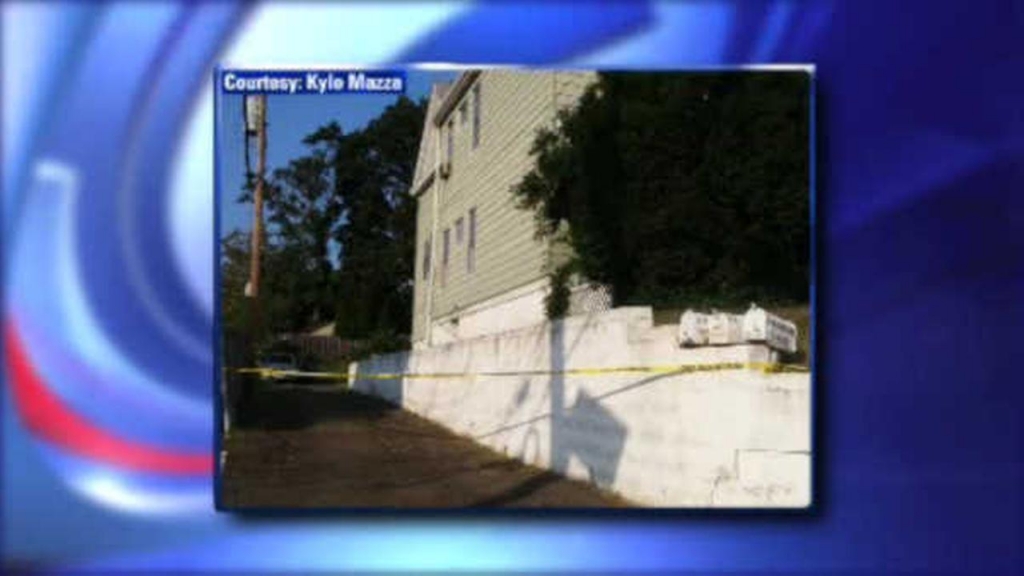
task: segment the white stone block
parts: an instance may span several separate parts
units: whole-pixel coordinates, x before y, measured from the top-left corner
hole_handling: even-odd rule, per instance
[[[678,336],[678,341],[680,346],[702,346],[708,344],[708,315],[690,310],[686,310],[680,317]]]
[[[713,312],[708,319],[708,343],[714,345],[720,345],[737,344],[744,341],[743,334],[742,317],[737,315],[718,312]]]
[[[774,349],[792,353],[797,351],[798,329],[794,323],[772,314],[761,308],[752,304],[750,309],[743,317],[743,338],[749,342],[762,342]]]

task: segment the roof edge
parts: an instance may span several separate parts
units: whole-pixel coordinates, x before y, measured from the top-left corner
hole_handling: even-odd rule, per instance
[[[455,105],[462,97],[481,72],[478,70],[473,70],[462,73],[448,91],[438,110],[432,119],[435,126],[440,126],[455,107]]]
[[[431,169],[429,173],[419,182],[414,184],[409,191],[410,195],[414,197],[418,197],[423,194],[428,187],[432,184],[435,178],[435,170]]]

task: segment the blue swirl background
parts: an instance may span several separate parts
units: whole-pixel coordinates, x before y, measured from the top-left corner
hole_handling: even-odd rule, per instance
[[[874,572],[883,569],[1020,573],[1022,566],[1021,386],[1016,359],[1024,275],[1024,128],[1021,43],[1024,15],[1019,3],[708,1],[696,2],[578,2],[271,4],[4,4],[3,9],[3,313],[6,367],[3,403],[3,546],[6,563],[57,568],[195,571],[437,569],[640,571]],[[51,432],[61,422],[25,412],[24,366],[29,366],[56,402],[97,430],[161,454],[210,456],[213,436],[213,317],[212,68],[213,64],[405,63],[421,61],[645,68],[679,68],[798,62],[817,65],[817,437],[819,509],[810,516],[467,517],[244,522],[212,511],[212,479],[208,473],[140,465],[81,451],[82,441]]]

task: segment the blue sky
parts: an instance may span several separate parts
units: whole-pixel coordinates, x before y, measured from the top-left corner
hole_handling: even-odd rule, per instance
[[[308,149],[301,143],[305,136],[332,120],[337,121],[346,133],[362,128],[382,113],[385,108],[397,99],[398,95],[354,94],[331,94],[327,95],[273,95],[268,98],[268,127],[267,170],[268,174],[275,168],[285,166],[289,160],[305,154]],[[234,230],[249,230],[252,226],[252,204],[241,204],[236,201],[244,182],[245,169],[244,142],[242,127],[242,95],[222,95],[220,101],[221,140],[219,144],[220,185],[218,204],[221,219],[220,234],[222,238]],[[458,72],[408,70],[406,96],[415,99],[428,96],[432,83],[452,81]],[[251,161],[254,170],[256,160],[254,152]]]

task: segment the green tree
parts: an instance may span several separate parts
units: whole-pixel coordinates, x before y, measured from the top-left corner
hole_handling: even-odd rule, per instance
[[[678,305],[704,303],[734,304],[752,298],[764,301],[806,301],[808,286],[809,230],[808,127],[809,80],[805,73],[603,73],[574,109],[561,113],[557,127],[540,130],[532,147],[536,166],[514,189],[522,206],[535,210],[540,236],[551,236],[563,220],[568,222],[575,258],[571,266],[590,279],[611,285],[616,302]]]
[[[341,246],[341,260],[337,278],[336,322],[338,335],[360,339],[382,334],[408,334],[411,316],[415,243],[415,203],[409,194],[426,108],[426,101],[415,102],[403,96],[362,130],[344,134],[337,124],[328,124],[309,136],[306,143],[324,146],[334,170],[334,192],[345,216],[333,234]]]
[[[409,194],[427,102],[401,97],[365,128],[345,133],[337,122],[328,122],[303,139],[309,151],[272,172],[265,185],[267,236],[263,258],[263,282],[260,293],[265,328],[272,333],[301,331],[334,318],[339,336],[393,342],[396,336],[408,335],[412,306],[415,229],[415,201]],[[234,295],[241,294],[248,276],[248,236],[237,233],[225,239],[222,266],[225,313],[233,323],[244,320],[244,306]],[[340,244],[340,262],[331,259],[331,242]],[[251,182],[238,200],[252,202]]]
[[[249,280],[251,245],[251,234],[234,230],[222,240],[220,271],[222,321],[227,329],[238,334],[243,334],[257,342],[266,340],[273,334],[295,330],[296,306],[294,282],[297,276],[295,268],[301,264],[288,247],[273,243],[269,244],[263,253],[263,284],[259,292],[259,303],[260,318],[258,324],[254,315],[254,302],[244,294]]]
[[[248,234],[235,230],[221,240],[220,278],[222,321],[226,327],[238,332],[245,332],[247,327],[245,323],[248,313],[246,309],[244,291],[249,278],[249,270],[250,238]]]
[[[331,169],[325,150],[313,149],[310,154],[290,161],[287,167],[275,170],[268,189],[267,204],[270,210],[269,221],[275,242],[295,259],[295,275],[289,287],[294,300],[295,330],[303,329],[331,320],[334,314],[334,269],[329,250],[332,236],[341,212],[341,204],[333,194]]]
[[[331,188],[332,172],[324,151],[312,148],[309,153],[289,161],[286,166],[273,170],[264,183],[264,203],[266,227],[260,293],[266,304],[280,310],[280,321],[272,325],[279,331],[296,332],[305,330],[332,319],[334,310],[333,266],[329,253],[331,235],[341,212],[340,205],[334,197]],[[251,180],[239,198],[240,202],[252,202],[254,181]]]

